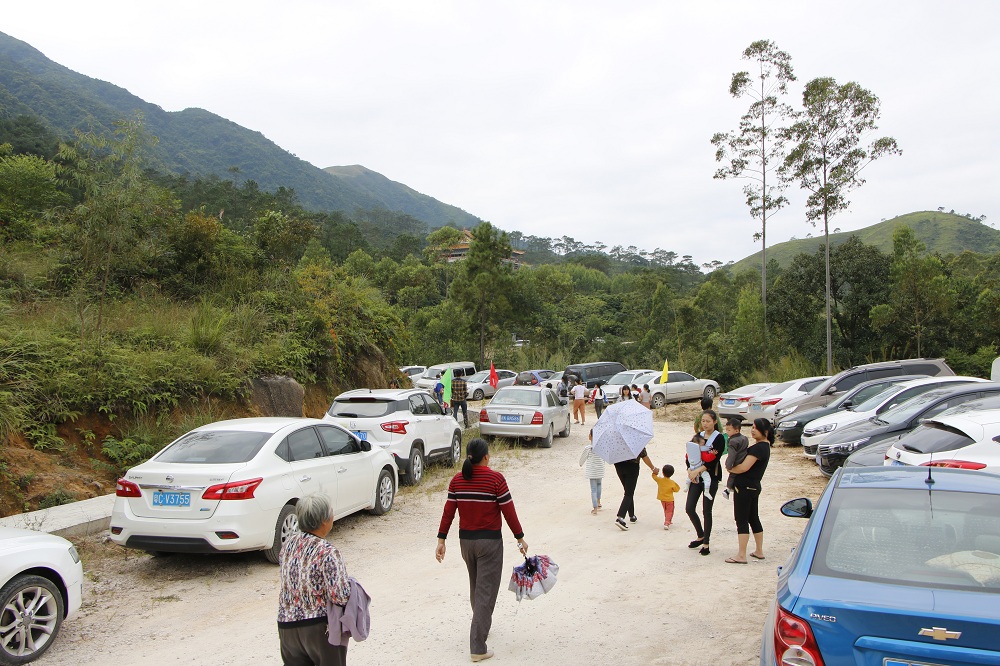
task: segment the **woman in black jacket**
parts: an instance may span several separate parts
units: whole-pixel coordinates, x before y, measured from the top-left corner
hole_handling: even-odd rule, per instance
[[[687,461],[690,483],[686,505],[686,512],[699,537],[689,543],[689,548],[700,548],[700,555],[710,555],[709,545],[712,528],[712,512],[714,501],[722,475],[721,459],[725,446],[725,439],[719,430],[717,414],[712,410],[704,410],[701,417],[702,435],[716,451],[716,458],[713,462],[707,463],[700,460]],[[702,497],[705,490],[699,476],[704,471],[708,471],[711,481],[709,492],[713,499]],[[702,498],[702,513],[704,520],[704,527],[697,513],[697,501]]]

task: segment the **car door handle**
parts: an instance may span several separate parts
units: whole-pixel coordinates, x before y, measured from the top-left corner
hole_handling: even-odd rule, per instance
[[[347,468],[343,467],[339,468],[337,471],[338,475],[347,471]]]
[[[306,482],[311,480],[311,477],[307,475],[303,475],[297,479],[301,482]]]

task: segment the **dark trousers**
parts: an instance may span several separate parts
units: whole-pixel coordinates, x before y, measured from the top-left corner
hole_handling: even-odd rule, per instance
[[[712,528],[712,512],[714,501],[703,497],[704,489],[703,483],[691,483],[687,493],[686,512],[694,527],[699,538],[703,539],[705,544],[709,544]],[[710,494],[715,497],[718,489],[719,481],[713,476],[710,488]],[[697,513],[698,498],[702,498],[702,511],[704,518],[704,529]]]
[[[624,518],[626,513],[632,517],[635,517],[634,501],[634,495],[640,471],[640,467],[637,461],[631,460],[622,462],[615,463],[616,472],[622,484],[624,491],[624,495],[617,514],[618,518]]]
[[[605,408],[605,403],[603,399],[596,399],[594,402],[595,411],[598,419],[600,418]]]
[[[452,408],[454,417],[457,422],[458,420],[458,410],[461,409],[463,414],[464,422],[465,427],[468,428],[469,426],[467,406],[467,401],[452,401]]]
[[[347,646],[333,646],[328,641],[327,624],[324,620],[322,623],[314,624],[301,627],[287,628],[279,627],[278,632],[281,658],[284,666],[346,666]]]
[[[734,516],[738,534],[761,533],[763,529],[759,517],[759,504],[760,488],[741,488],[737,487],[733,499]]]
[[[470,586],[470,600],[473,612],[470,634],[470,654],[483,654],[487,652],[486,640],[492,624],[492,616],[500,587],[503,570],[503,543],[501,539],[460,539],[461,553],[468,569]]]

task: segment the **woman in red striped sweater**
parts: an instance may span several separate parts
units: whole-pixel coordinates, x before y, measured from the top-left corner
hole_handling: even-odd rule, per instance
[[[459,536],[461,553],[468,569],[470,584],[470,597],[473,613],[470,635],[471,661],[476,662],[491,658],[494,653],[485,646],[492,622],[492,618],[503,572],[503,551],[501,513],[516,538],[522,554],[527,551],[527,546],[506,481],[502,474],[489,468],[488,446],[485,440],[477,438],[470,441],[461,473],[456,475],[449,484],[448,495],[439,529],[436,559],[443,562],[446,550],[445,541],[457,510],[459,514]]]

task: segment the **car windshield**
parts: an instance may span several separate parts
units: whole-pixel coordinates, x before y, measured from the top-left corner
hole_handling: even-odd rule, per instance
[[[329,409],[328,414],[335,417],[364,418],[380,417],[392,413],[395,408],[395,400],[390,399],[367,397],[354,397],[341,400],[337,399]]]
[[[607,383],[612,384],[620,385],[631,384],[633,379],[635,378],[635,373],[629,372],[620,372],[613,376]]]
[[[219,464],[249,462],[258,452],[271,435],[271,433],[236,431],[195,431],[182,436],[156,457],[157,462],[192,464]]]
[[[469,383],[485,383],[489,376],[489,371],[480,371],[469,377],[465,380]]]
[[[1000,592],[1000,515],[1000,495],[961,492],[872,488],[844,488],[835,493],[821,532],[811,570],[812,574],[841,578],[922,587]]]
[[[930,391],[916,396],[883,412],[878,418],[883,421],[892,424],[901,424],[907,422],[920,413],[942,398],[948,392],[936,391]]]
[[[506,387],[499,390],[491,401],[490,405],[535,406],[541,405],[541,391],[510,387]]]
[[[897,385],[891,385],[860,403],[856,401],[852,409],[855,411],[871,411],[877,408],[889,398],[903,391],[905,389]]]

